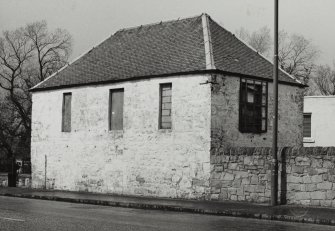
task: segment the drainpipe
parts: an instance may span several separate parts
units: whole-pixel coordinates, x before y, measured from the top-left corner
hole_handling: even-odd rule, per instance
[[[272,154],[272,160],[271,165],[272,163],[271,176],[271,205],[276,206],[278,202],[278,161],[277,157],[278,145],[278,93],[278,0],[275,0],[274,3],[274,54],[273,77],[273,93],[274,101],[273,106],[274,104],[273,119],[273,131]]]

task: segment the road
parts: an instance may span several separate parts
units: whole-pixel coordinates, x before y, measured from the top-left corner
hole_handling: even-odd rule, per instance
[[[254,230],[260,231],[264,230],[279,231],[307,231],[322,231],[335,230],[335,227],[320,225],[315,225],[274,221],[216,216],[194,214],[160,211],[121,208],[60,202],[6,197],[0,197],[0,230],[5,231],[10,230],[21,231],[34,230],[32,231],[45,230],[49,231],[54,230],[114,230],[127,231],[134,230],[138,231],[147,230],[188,230],[192,231],[223,230],[235,231],[240,230]]]

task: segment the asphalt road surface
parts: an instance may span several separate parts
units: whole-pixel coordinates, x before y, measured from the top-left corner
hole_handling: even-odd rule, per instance
[[[240,230],[254,230],[260,231],[264,230],[279,231],[309,231],[318,230],[322,231],[335,230],[335,227],[320,225],[315,225],[274,221],[216,216],[161,211],[121,208],[60,202],[6,197],[0,196],[0,231],[14,230],[17,231],[25,230],[42,231],[61,230],[92,230],[96,231],[101,230],[118,230],[122,231],[134,230],[138,231],[147,230],[190,230],[194,231],[221,230],[227,230],[231,231]]]

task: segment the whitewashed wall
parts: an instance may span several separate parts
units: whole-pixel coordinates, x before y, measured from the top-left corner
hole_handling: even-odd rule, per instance
[[[96,86],[92,86],[37,92],[33,93],[32,128],[32,188],[43,188],[46,174],[46,188],[53,189],[96,192],[181,198],[199,198],[209,194],[210,162],[210,154],[211,92],[209,84],[200,85],[208,80],[208,76],[183,76],[151,79]],[[124,88],[124,131],[108,131],[108,112],[109,90],[115,88]],[[172,130],[158,130],[159,104],[159,83],[172,82]],[[68,133],[61,133],[62,97],[64,92],[72,92],[72,131]],[[47,160],[46,173],[45,175],[45,156]]]
[[[304,147],[323,146],[335,146],[335,141],[334,137],[335,131],[335,96],[305,96],[304,99],[304,113],[311,113],[311,138],[304,138]]]

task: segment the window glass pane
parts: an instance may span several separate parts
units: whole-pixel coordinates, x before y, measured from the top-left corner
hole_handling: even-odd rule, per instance
[[[260,105],[258,106],[262,105],[262,90],[261,85],[255,85],[255,101],[256,105]]]
[[[266,105],[266,95],[263,94],[262,97],[262,105]]]
[[[266,93],[266,89],[267,87],[264,83],[262,86],[262,93],[265,94]]]
[[[247,102],[250,103],[254,103],[255,89],[254,85],[248,84],[247,89]]]
[[[171,129],[172,127],[171,111],[172,107],[172,84],[170,83],[166,83],[168,84],[161,84],[160,87],[160,109],[159,128],[162,129]]]
[[[262,119],[262,131],[266,131],[266,119]]]
[[[250,103],[254,103],[254,92],[250,91],[248,91],[247,98],[247,102]]]
[[[265,118],[266,116],[266,108],[264,107],[262,107],[262,118]]]
[[[124,91],[125,90],[121,89],[110,90],[110,130],[122,130],[123,128],[123,113],[124,95]]]

